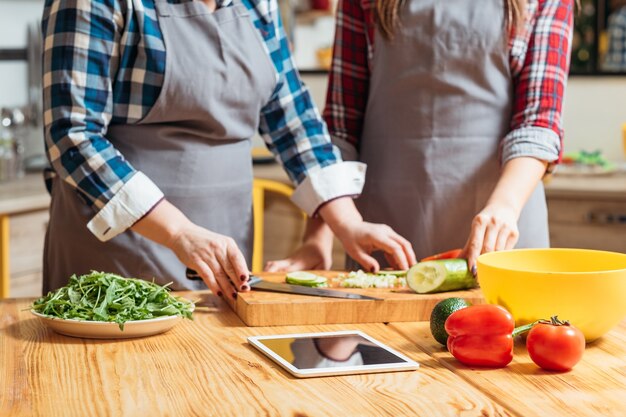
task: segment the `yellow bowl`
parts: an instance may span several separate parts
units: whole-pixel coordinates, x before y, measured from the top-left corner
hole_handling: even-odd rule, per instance
[[[626,317],[626,254],[602,251],[578,249],[519,249],[515,250],[487,253],[479,256],[477,263],[479,283],[487,303],[500,305],[508,309],[516,320],[516,326],[557,315],[563,320],[568,320],[583,332],[588,342],[599,338]]]

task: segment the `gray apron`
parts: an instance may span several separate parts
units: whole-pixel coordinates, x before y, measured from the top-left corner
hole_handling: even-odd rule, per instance
[[[512,84],[504,25],[502,0],[487,0],[476,3],[463,0],[407,0],[400,11],[401,23],[393,40],[388,41],[376,33],[368,101],[360,147],[360,158],[368,167],[363,194],[355,202],[367,221],[387,224],[411,241],[418,259],[436,253],[464,246],[469,235],[472,219],[483,208],[500,175],[499,142],[508,132],[511,120]],[[518,223],[520,236],[517,247],[545,247],[549,244],[546,207],[543,187],[540,183],[524,208]],[[384,265],[388,265],[378,253],[376,258]],[[349,260],[348,268],[358,266]]]
[[[163,0],[156,0],[155,5],[166,48],[166,68],[162,90],[156,104],[138,124],[110,125],[106,137],[136,169],[144,173],[161,188],[166,198],[196,224],[234,238],[249,264],[251,257],[252,235],[252,207],[251,194],[253,177],[250,153],[250,140],[258,126],[260,110],[270,98],[276,85],[276,72],[244,5],[239,3],[212,12],[201,2],[170,4]],[[185,267],[171,251],[129,230],[106,242],[100,242],[85,226],[95,214],[67,184],[57,178],[52,185],[51,217],[47,233],[44,257],[44,292],[65,285],[70,275],[87,273],[91,270],[106,271],[155,281],[162,284],[172,281],[174,289],[193,289],[206,288],[203,283],[185,279]]]

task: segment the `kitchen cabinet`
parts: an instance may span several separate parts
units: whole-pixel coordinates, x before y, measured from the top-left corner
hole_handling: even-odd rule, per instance
[[[567,247],[606,250],[626,253],[626,175],[622,174],[594,177],[556,176],[546,184],[546,190],[549,218],[551,247]]]
[[[22,178],[0,184],[0,223],[1,227],[0,254],[2,254],[0,261],[0,282],[5,284],[0,290],[0,298],[8,293],[11,297],[40,296],[42,289],[42,266],[44,238],[48,220],[48,207],[50,199],[45,189],[41,174],[29,174]]]
[[[11,215],[9,221],[10,228],[9,237],[10,292],[11,297],[39,296],[42,291],[42,265],[44,240],[49,216],[47,209]]]

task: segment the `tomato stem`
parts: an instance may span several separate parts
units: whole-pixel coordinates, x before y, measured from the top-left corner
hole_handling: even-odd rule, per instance
[[[548,324],[556,326],[569,326],[571,325],[569,321],[568,320],[564,320],[564,321],[558,319],[558,316],[555,315],[550,318],[550,320],[547,320],[543,319],[538,321],[540,323],[544,324]]]
[[[567,320],[562,321],[558,319],[558,316],[552,316],[549,320],[543,319],[524,325],[518,327],[513,330],[512,336],[515,337],[528,331],[532,329],[535,325],[540,323],[543,324],[548,324],[556,326],[571,326],[570,322]]]
[[[541,322],[541,320],[540,320],[524,325],[520,326],[514,329],[512,335],[514,338],[519,335],[524,333],[532,329],[532,327]]]

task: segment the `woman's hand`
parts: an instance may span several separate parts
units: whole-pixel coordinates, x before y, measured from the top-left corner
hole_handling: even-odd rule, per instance
[[[347,253],[365,269],[371,272],[376,272],[380,269],[380,265],[371,255],[372,252],[379,251],[383,251],[386,259],[390,266],[395,269],[406,270],[412,265],[416,263],[416,258],[410,242],[398,234],[389,226],[382,224],[377,224],[360,221],[343,225],[337,232],[337,236],[342,242]]]
[[[405,270],[416,263],[416,258],[410,242],[398,234],[390,227],[386,225],[364,222],[350,197],[344,197],[329,202],[322,206],[319,211],[322,217],[343,244],[346,252],[366,270],[374,272],[380,270],[380,265],[370,254],[375,251],[383,251],[387,260],[393,268]]]
[[[530,157],[518,157],[505,162],[499,179],[485,207],[473,220],[469,237],[460,257],[468,259],[468,266],[476,277],[476,259],[482,253],[513,248],[517,242],[519,235],[517,224],[521,211],[546,171],[547,162]]]
[[[197,272],[213,293],[219,296],[225,295],[234,300],[238,290],[247,291],[250,287],[246,284],[249,274],[245,259],[243,255],[232,238],[212,232],[194,224],[180,229],[172,238],[168,246],[184,264]]]
[[[287,258],[281,260],[268,262],[264,269],[269,272],[308,270],[325,270],[330,269],[332,262],[333,234],[331,229],[325,223],[321,218],[309,218],[306,225],[303,245]]]
[[[133,225],[131,229],[147,238],[171,249],[186,266],[196,271],[214,294],[223,295],[234,300],[238,290],[247,291],[250,287],[246,284],[249,274],[245,259],[233,239],[210,231],[194,224],[179,210],[166,200],[161,200],[150,213]]]
[[[490,205],[486,207],[474,217],[471,227],[470,235],[460,257],[468,260],[468,266],[474,275],[476,275],[476,260],[479,255],[487,252],[511,249],[515,246],[519,237],[518,227],[517,226],[518,214],[517,210],[507,206]]]
[[[287,272],[305,270],[329,270],[332,264],[332,246],[329,248],[325,248],[318,242],[306,241],[291,255],[287,258],[279,260],[266,262],[264,270],[268,272]]]

